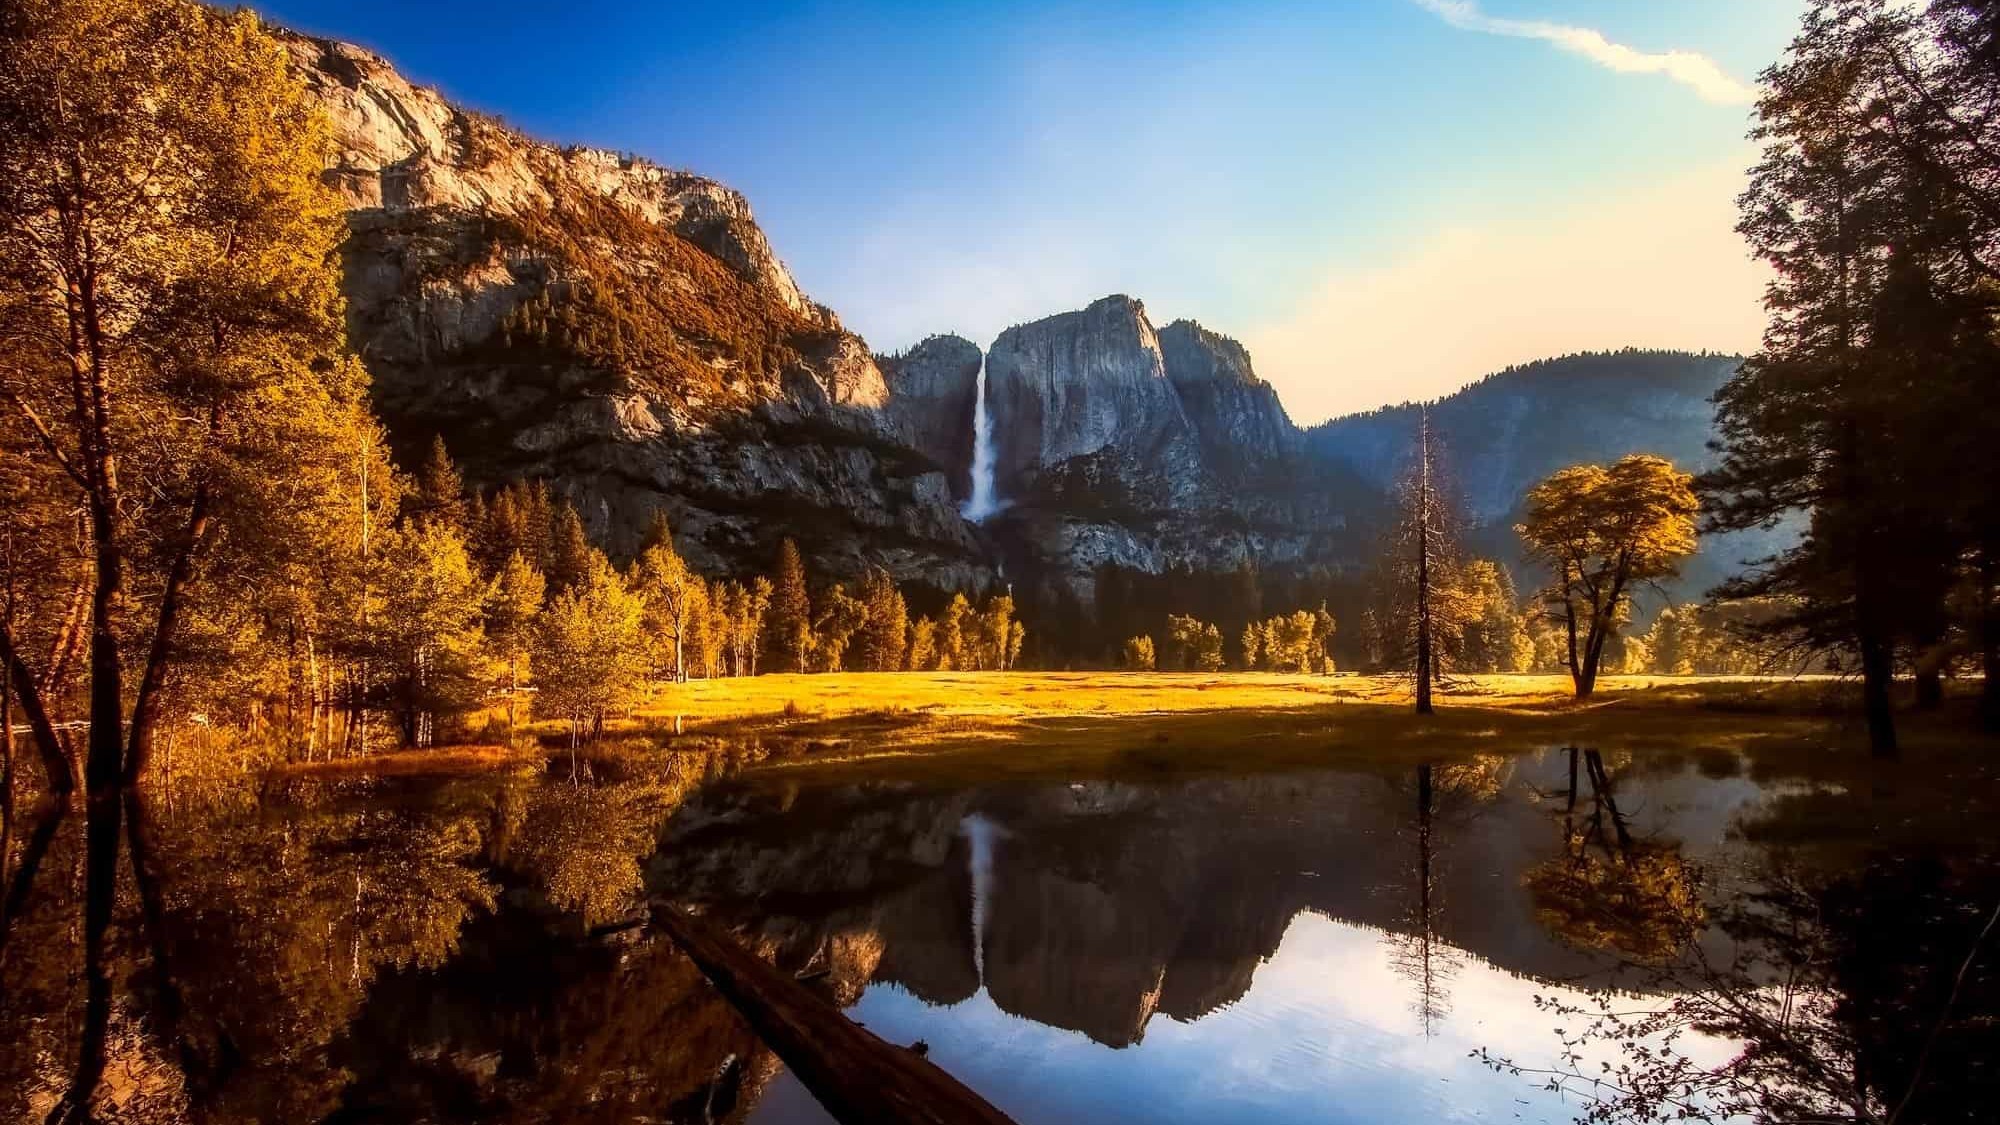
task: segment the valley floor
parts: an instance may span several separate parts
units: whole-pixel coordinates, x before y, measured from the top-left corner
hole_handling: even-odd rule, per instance
[[[644,731],[754,743],[768,755],[763,769],[906,778],[1037,778],[1270,769],[1401,762],[1568,745],[1714,760],[1745,758],[1776,768],[1807,765],[1818,777],[1870,769],[1851,683],[1820,678],[1609,677],[1589,702],[1575,702],[1566,676],[1467,676],[1438,699],[1434,716],[1412,714],[1407,683],[1395,677],[1303,676],[1257,673],[1003,673],[773,675],[673,685],[661,688],[633,724]],[[1992,760],[2000,746],[1978,736],[1959,699],[1942,714],[1905,716],[1905,764],[1934,758]]]

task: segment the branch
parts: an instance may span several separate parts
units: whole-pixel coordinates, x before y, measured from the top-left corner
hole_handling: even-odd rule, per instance
[[[68,757],[64,754],[61,741],[50,718],[34,677],[19,653],[6,624],[0,624],[0,659],[5,661],[15,696],[20,702],[44,766],[51,792],[59,796],[67,794],[74,789],[75,779]]]
[[[89,483],[73,461],[61,448],[52,432],[39,415],[15,390],[4,391],[5,396],[27,420],[48,453],[62,470],[80,487],[88,491]]]
[[[193,568],[194,558],[206,540],[210,524],[211,489],[205,478],[196,488],[183,541],[170,566],[161,597],[159,613],[139,685],[129,726],[125,771],[126,784],[137,783],[150,756],[153,727],[157,721],[166,668],[171,652],[180,608]],[[212,407],[208,421],[211,436],[220,422],[220,410]]]

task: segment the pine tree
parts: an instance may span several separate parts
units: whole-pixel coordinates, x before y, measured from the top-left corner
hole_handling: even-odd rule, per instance
[[[1378,616],[1389,661],[1412,678],[1417,714],[1433,713],[1433,694],[1444,673],[1447,656],[1458,640],[1459,606],[1454,597],[1453,578],[1458,549],[1455,496],[1443,468],[1442,453],[1427,408],[1420,408],[1409,465],[1398,485],[1397,518],[1388,547],[1380,591],[1383,607]]]
[[[808,589],[806,572],[797,547],[791,538],[781,541],[770,612],[772,630],[779,648],[795,672],[806,672],[813,645],[813,609]]]
[[[843,671],[848,647],[856,634],[867,622],[866,606],[859,600],[848,595],[843,585],[836,583],[827,590],[821,600],[818,618],[813,622],[811,631],[822,670],[835,673]]]
[[[405,745],[423,747],[435,743],[437,717],[454,715],[478,706],[482,687],[479,659],[485,643],[482,618],[487,594],[457,532],[442,517],[412,522],[385,553],[390,585],[380,622],[384,645],[393,667],[389,695],[400,717]]]
[[[865,606],[866,618],[860,637],[860,663],[870,671],[893,671],[901,668],[907,643],[908,617],[905,600],[886,571],[872,566],[865,574],[860,589],[860,599]]]
[[[1220,671],[1224,665],[1223,652],[1223,639],[1219,626],[1210,623],[1204,624],[1196,644],[1195,664],[1198,671],[1213,672]]]
[[[417,521],[441,523],[462,537],[469,532],[469,512],[462,475],[450,457],[443,439],[439,436],[434,438],[425,460],[416,473],[414,486],[409,495],[409,517]]]
[[[1000,594],[990,597],[975,621],[977,636],[974,645],[974,665],[977,670],[1006,670],[1013,625],[1014,602],[1010,594]]]
[[[1741,204],[1740,232],[1776,272],[1765,299],[1769,317],[1761,349],[1717,395],[1722,462],[1701,481],[1711,529],[1769,527],[1792,512],[1808,513],[1808,530],[1795,547],[1717,592],[1736,601],[1781,597],[1798,608],[1763,623],[1766,631],[1813,650],[1857,655],[1871,744],[1878,755],[1897,752],[1890,686],[1902,652],[1913,659],[1921,698],[1934,701],[1949,614],[1945,603],[1966,559],[1990,558],[1997,512],[1983,481],[1968,490],[1963,466],[1990,454],[2000,423],[1991,388],[1995,265],[2000,262],[2000,169],[1991,45],[2000,31],[1987,4],[1914,5],[1824,0],[1811,6],[1784,60],[1767,71],[1753,136],[1764,148]]]
[[[936,669],[938,660],[937,637],[937,626],[934,620],[925,616],[919,616],[911,622],[906,666],[909,671],[929,671]]]
[[[1262,630],[1259,623],[1253,620],[1244,627],[1239,639],[1240,668],[1245,671],[1254,671],[1259,667],[1262,654]]]
[[[969,633],[976,626],[974,609],[962,592],[956,592],[948,604],[938,624],[939,669],[944,670],[972,670],[977,660],[971,650],[974,646]]]
[[[552,591],[560,592],[571,588],[589,574],[595,560],[601,553],[590,543],[577,510],[565,499],[554,506],[549,525],[547,574]]]

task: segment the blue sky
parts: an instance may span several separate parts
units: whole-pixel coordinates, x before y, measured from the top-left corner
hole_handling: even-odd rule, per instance
[[[412,77],[547,139],[617,148],[713,176],[742,190],[800,283],[883,351],[947,330],[985,342],[1004,327],[1121,291],[1144,298],[1157,323],[1186,315],[1244,340],[1299,421],[1449,390],[1497,366],[1549,353],[1626,344],[1731,349],[1755,346],[1761,276],[1728,229],[1746,163],[1749,83],[1782,49],[1797,21],[1797,0],[1354,0],[1348,3],[662,4],[273,0],[255,5],[277,22],[358,42],[386,55]]]

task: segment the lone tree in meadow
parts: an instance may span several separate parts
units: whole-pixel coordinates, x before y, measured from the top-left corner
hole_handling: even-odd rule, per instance
[[[1398,487],[1398,514],[1385,554],[1384,574],[1385,614],[1392,643],[1401,649],[1392,662],[1408,671],[1414,682],[1415,710],[1420,715],[1433,713],[1432,694],[1443,675],[1447,653],[1454,647],[1460,615],[1454,579],[1459,555],[1453,491],[1444,473],[1442,450],[1426,409],[1421,410],[1410,463]]]
[[[1517,529],[1530,557],[1546,565],[1554,575],[1544,599],[1565,631],[1568,664],[1577,698],[1587,698],[1594,689],[1604,649],[1625,618],[1634,586],[1674,576],[1696,546],[1695,521],[1699,505],[1692,488],[1692,477],[1661,457],[1636,453],[1609,466],[1579,465],[1559,470],[1530,491],[1526,519]]]

